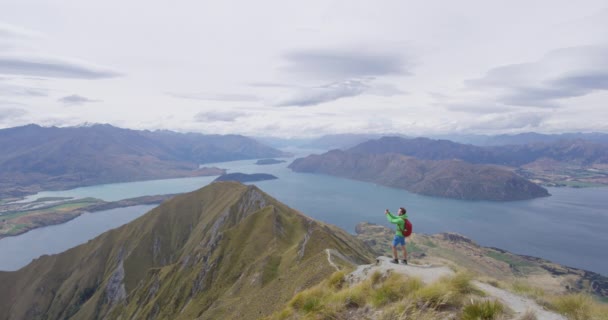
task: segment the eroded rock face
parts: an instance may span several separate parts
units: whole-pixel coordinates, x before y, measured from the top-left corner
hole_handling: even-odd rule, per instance
[[[124,283],[125,272],[123,262],[124,261],[120,260],[117,267],[110,277],[107,283],[105,290],[105,302],[111,305],[115,305],[117,303],[125,300],[127,295]]]

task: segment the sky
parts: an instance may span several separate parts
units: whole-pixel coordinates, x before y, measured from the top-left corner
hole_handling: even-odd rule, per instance
[[[311,137],[327,134],[352,133],[397,133],[409,135],[458,134],[511,134],[523,132],[560,133],[565,132],[608,132],[608,1],[518,1],[411,1],[399,0],[353,1],[272,1],[148,0],[144,1],[0,0],[0,129],[33,123],[45,126],[75,126],[90,123],[107,123],[124,128],[281,137]]]

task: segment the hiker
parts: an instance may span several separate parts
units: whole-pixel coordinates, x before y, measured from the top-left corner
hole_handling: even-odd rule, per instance
[[[392,243],[393,260],[391,261],[394,263],[399,263],[398,259],[397,246],[401,245],[402,250],[403,254],[403,263],[407,265],[407,254],[405,238],[403,234],[403,230],[405,229],[405,220],[408,219],[405,208],[400,207],[398,211],[398,216],[394,216],[387,208],[385,213],[387,220],[393,224],[395,224],[397,229]]]

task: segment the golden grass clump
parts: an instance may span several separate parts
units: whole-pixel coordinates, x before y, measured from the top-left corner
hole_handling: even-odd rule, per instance
[[[516,281],[512,283],[511,288],[515,293],[531,298],[538,300],[540,300],[546,296],[546,294],[544,290],[536,287],[533,287],[522,281]]]
[[[371,294],[371,302],[375,307],[379,307],[403,299],[403,298],[412,294],[424,286],[420,279],[412,277],[405,277],[401,275],[392,273],[380,284],[376,285],[376,286]]]
[[[329,290],[326,287],[318,286],[313,287],[313,288],[300,292],[294,296],[294,298],[289,302],[289,306],[295,310],[304,313],[308,313],[318,311],[322,309],[325,301],[330,294]]]
[[[364,306],[367,304],[367,300],[372,290],[371,286],[369,282],[365,282],[354,286],[345,288],[336,293],[330,297],[330,303],[338,306],[338,308],[348,309],[353,308],[359,308]]]
[[[549,301],[553,309],[561,314],[565,315],[569,320],[582,320],[593,319],[594,303],[593,299],[590,296],[582,294],[570,294],[566,295],[549,298]]]
[[[345,283],[345,272],[343,271],[336,271],[328,278],[327,282],[327,286],[331,289],[338,290],[342,288]]]
[[[403,300],[389,307],[385,308],[378,318],[380,320],[400,320],[404,319],[421,320],[430,320],[445,319],[446,315],[436,310],[431,309],[419,308],[416,301],[412,299]]]
[[[484,300],[480,301],[478,300],[464,306],[460,320],[491,320],[500,319],[505,312],[505,308],[503,304],[498,301],[494,300]]]
[[[419,304],[435,309],[440,309],[446,307],[458,305],[460,304],[460,298],[456,292],[452,290],[443,281],[439,281],[432,284],[422,288],[415,293],[414,297],[418,302]]]
[[[448,279],[447,284],[454,290],[459,294],[463,294],[478,293],[478,290],[474,286],[471,281],[473,277],[470,273],[466,272],[458,272],[453,276]]]

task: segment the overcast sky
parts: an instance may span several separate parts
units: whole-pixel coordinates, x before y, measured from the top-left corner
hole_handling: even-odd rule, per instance
[[[608,132],[608,1],[379,1],[187,1],[147,0],[143,1],[1,0],[0,5],[0,128],[29,124],[68,126],[86,123],[106,123],[134,129],[165,129],[210,133],[292,137],[339,133],[399,133],[415,135],[450,133],[493,133],[597,131]]]

